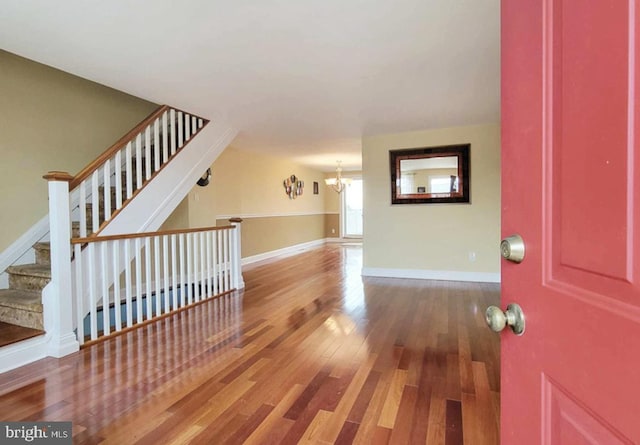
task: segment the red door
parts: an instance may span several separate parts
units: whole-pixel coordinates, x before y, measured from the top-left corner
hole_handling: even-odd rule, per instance
[[[502,262],[502,304],[519,303],[526,317],[526,331],[519,338],[507,329],[501,333],[502,383],[501,435],[503,444],[640,444],[640,90],[638,69],[640,62],[640,4],[635,0],[502,0],[502,235],[521,234],[527,248],[523,263]]]

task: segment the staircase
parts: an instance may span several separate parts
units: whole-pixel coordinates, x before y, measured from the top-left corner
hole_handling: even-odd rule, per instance
[[[35,331],[34,333],[44,334],[42,291],[51,279],[51,255],[49,242],[37,242],[33,247],[35,254],[35,263],[11,266],[6,271],[9,276],[9,289],[0,289],[0,322]],[[94,227],[93,221],[93,203],[85,203],[85,225],[88,236],[93,236],[106,221],[106,214],[104,186],[100,186],[98,204],[98,224]],[[13,328],[4,333],[0,328],[0,345],[11,344],[22,339],[26,331],[22,329]],[[116,210],[117,196],[118,192],[116,186],[111,186],[110,201],[111,214]],[[122,173],[121,178],[121,202],[126,202],[126,173]],[[72,237],[77,238],[81,237],[81,223],[75,220],[72,224]],[[152,145],[150,164],[155,164],[155,151]],[[141,159],[141,170],[145,172],[147,162],[146,158]],[[133,194],[139,188],[135,182],[132,187]],[[132,162],[132,168],[136,169],[136,158]],[[164,160],[160,153],[160,163],[164,164]]]
[[[207,125],[208,121],[169,107],[163,106],[134,128],[76,176],[69,184],[69,191],[75,191],[75,210],[70,209],[76,220],[72,225],[71,238],[85,238],[97,236],[119,212],[130,210],[126,206],[134,200],[144,188]],[[11,265],[6,271],[9,278],[9,289],[0,289],[0,346],[11,344],[13,340],[8,335],[14,336],[16,341],[25,338],[21,328],[30,330],[32,334],[44,333],[45,324],[43,310],[43,289],[52,281],[50,243],[38,241],[33,247],[35,254],[35,264]],[[119,219],[131,220],[126,214]],[[71,298],[67,294],[60,298]],[[70,195],[72,203],[74,198]]]

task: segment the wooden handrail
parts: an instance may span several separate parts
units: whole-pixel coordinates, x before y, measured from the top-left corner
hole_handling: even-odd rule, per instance
[[[69,184],[69,189],[70,191],[76,188],[80,183],[91,175],[99,167],[116,153],[120,149],[133,139],[138,134],[142,132],[144,128],[151,124],[154,120],[161,116],[164,112],[169,110],[172,108],[178,112],[183,111],[167,105],[162,105],[111,146],[78,173]],[[194,115],[191,115],[199,119],[202,119],[205,125],[209,122],[208,120]]]
[[[71,238],[71,244],[81,244],[108,241],[127,239],[131,239],[158,236],[180,234],[193,233],[211,231],[217,231],[227,229],[235,229],[235,226],[231,225],[225,226],[218,226],[202,228],[184,229],[179,229],[157,232],[150,232],[129,234],[98,236],[87,237],[83,238]]]
[[[127,143],[131,140],[146,127],[163,113],[171,108],[167,105],[162,105],[153,112],[106,150],[77,174],[70,183],[69,186],[70,191],[77,187],[80,183],[91,175],[99,167],[110,158]]]

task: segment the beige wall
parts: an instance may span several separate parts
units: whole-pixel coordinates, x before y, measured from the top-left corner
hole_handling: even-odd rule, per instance
[[[500,130],[497,124],[491,125],[450,128],[370,137],[363,140],[364,214],[364,268],[410,270],[473,272],[499,274],[500,192]],[[391,205],[390,194],[389,150],[454,144],[471,143],[471,204],[415,204]],[[475,253],[475,261],[471,261],[469,255]]]
[[[246,257],[324,238],[326,231],[325,227],[326,201],[335,198],[326,196],[333,192],[325,187],[323,173],[294,163],[289,160],[264,154],[242,151],[229,146],[212,165],[212,178],[209,186],[203,187],[195,186],[165,224],[163,228],[202,227],[227,224],[227,217],[238,216],[243,218],[242,256]],[[304,193],[295,199],[288,199],[282,182],[293,173],[305,182]],[[319,195],[313,195],[313,181],[319,182]]]
[[[2,158],[0,165],[0,229],[0,253],[33,225],[48,213],[48,198],[46,181],[41,178],[47,171],[60,170],[75,174],[155,109],[157,105],[35,62],[14,55],[0,50],[0,154]]]
[[[324,230],[325,238],[340,238],[340,217],[339,213],[326,213],[324,216]]]
[[[246,258],[251,256],[321,239],[324,237],[324,214],[311,215],[267,217],[248,218],[243,220],[242,227],[242,258]],[[229,225],[228,219],[222,219],[217,221],[218,226]]]

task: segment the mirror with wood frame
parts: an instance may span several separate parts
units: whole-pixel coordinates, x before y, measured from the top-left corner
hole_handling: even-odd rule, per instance
[[[458,145],[390,150],[391,195],[393,204],[450,203],[470,203],[470,144],[460,144]]]

